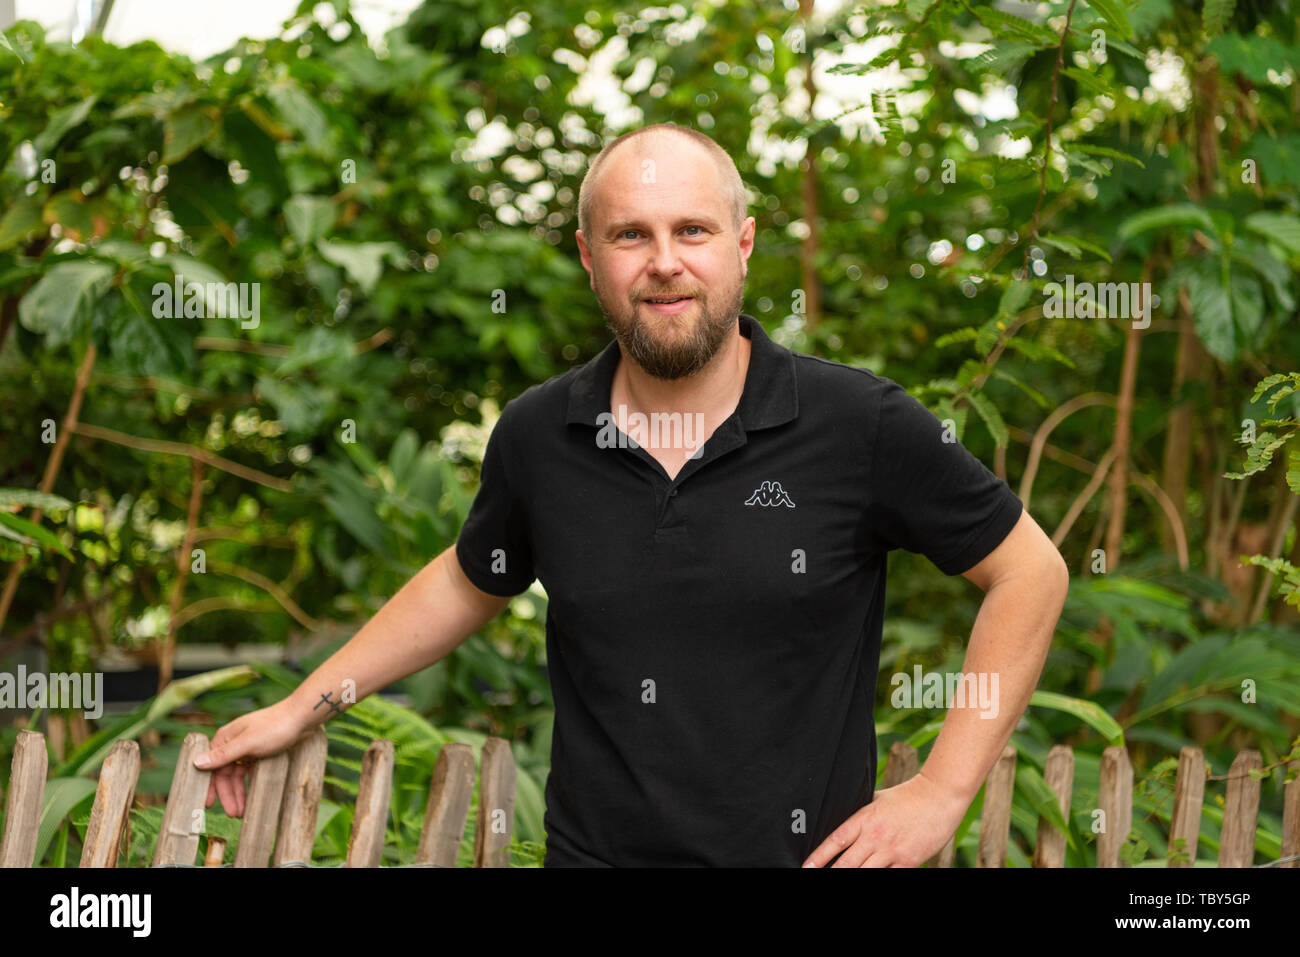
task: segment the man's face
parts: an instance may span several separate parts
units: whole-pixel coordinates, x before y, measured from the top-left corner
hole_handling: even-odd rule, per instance
[[[746,218],[737,234],[718,165],[708,152],[684,136],[651,134],[625,143],[608,156],[599,172],[591,202],[590,236],[577,232],[581,258],[606,319],[625,353],[655,378],[674,380],[696,373],[713,357],[736,321],[742,306],[747,260],[753,248],[754,219]],[[650,301],[679,299],[671,304]]]

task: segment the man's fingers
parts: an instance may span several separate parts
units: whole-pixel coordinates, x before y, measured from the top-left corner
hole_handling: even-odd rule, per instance
[[[803,867],[823,867],[840,853],[847,846],[857,839],[860,829],[860,822],[854,818],[850,818],[826,838],[805,861]]]
[[[227,815],[234,817],[241,817],[241,800],[236,795],[236,786],[235,775],[231,774],[232,769],[238,772],[238,768],[223,768],[216,771],[213,778],[220,796],[222,805]]]
[[[870,859],[882,860],[882,850],[877,842],[869,839],[863,829],[858,838],[852,845],[847,848],[831,866],[835,868],[855,868],[869,865],[863,863]],[[884,866],[882,863],[876,866]]]

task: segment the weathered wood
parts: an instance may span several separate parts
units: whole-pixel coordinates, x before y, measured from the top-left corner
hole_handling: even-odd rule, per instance
[[[462,840],[473,790],[475,767],[473,752],[469,745],[449,742],[442,746],[434,769],[424,823],[414,863],[446,867],[455,867]]]
[[[890,747],[882,779],[881,790],[894,787],[915,776],[918,771],[918,756],[915,748],[901,741],[895,741]]]
[[[258,759],[251,769],[246,805],[233,867],[267,867],[275,840],[290,758],[286,751],[275,755]]]
[[[990,771],[985,783],[985,797],[982,811],[976,867],[1004,867],[1008,842],[1016,760],[1016,749],[1008,744]]]
[[[290,862],[306,864],[310,862],[313,848],[327,754],[327,736],[323,726],[319,725],[289,750],[289,760],[273,860],[273,866],[283,866]]]
[[[1262,782],[1251,777],[1249,771],[1262,769],[1262,759],[1259,751],[1248,749],[1238,753],[1230,768],[1227,781],[1225,807],[1220,842],[1218,867],[1248,868],[1253,864],[1257,818]]]
[[[225,840],[214,836],[210,836],[207,843],[207,847],[204,860],[204,867],[219,867],[223,866],[225,852],[227,844]]]
[[[348,847],[346,866],[350,868],[359,867],[379,867],[382,860],[391,793],[395,755],[393,742],[379,739],[372,742],[364,755],[355,815]]]
[[[1058,805],[1067,823],[1069,823],[1074,769],[1074,756],[1071,748],[1064,745],[1056,745],[1050,750],[1044,766],[1044,780],[1056,797]],[[1057,829],[1050,821],[1040,816],[1037,829],[1033,866],[1044,868],[1063,868],[1067,843],[1066,835]]]
[[[1104,816],[1104,824],[1097,841],[1097,868],[1119,868],[1123,866],[1120,853],[1130,831],[1132,818],[1133,770],[1127,751],[1123,746],[1112,746],[1104,750],[1100,764],[1098,805]]]
[[[0,868],[28,868],[36,865],[35,856],[39,821],[48,769],[48,756],[43,734],[22,729],[18,734],[11,763],[10,790],[2,837],[0,835]]]
[[[955,857],[955,832],[939,852],[927,862],[929,867],[950,868],[954,867]]]
[[[120,850],[137,784],[141,761],[139,746],[134,740],[119,740],[113,746],[102,765],[80,860],[80,868],[113,868],[117,866]]]
[[[1300,758],[1289,762],[1289,767],[1297,776],[1284,784],[1284,802],[1281,847],[1281,855],[1283,859],[1300,857]],[[1292,859],[1277,866],[1289,868],[1300,868],[1300,860]]]
[[[479,809],[476,821],[475,854],[475,867],[510,867],[509,850],[513,825],[516,773],[509,742],[497,737],[487,737],[482,750],[479,793]]]
[[[204,830],[205,807],[211,772],[194,766],[194,758],[209,751],[210,743],[206,735],[199,732],[189,732],[182,743],[166,804],[153,861],[153,866],[194,865],[200,837]]]
[[[1205,760],[1201,749],[1193,747],[1183,747],[1180,751],[1167,855],[1169,867],[1192,868],[1195,862],[1201,821],[1206,774]],[[1179,857],[1179,841],[1183,842],[1182,855]]]

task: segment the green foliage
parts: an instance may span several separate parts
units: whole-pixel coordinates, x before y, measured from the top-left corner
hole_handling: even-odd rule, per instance
[[[99,603],[39,628],[51,660],[78,670],[106,652],[137,653],[167,634],[192,477],[187,457],[73,435],[49,498],[34,493],[86,354],[96,347],[79,421],[147,443],[171,443],[255,471],[270,483],[206,465],[199,528],[208,571],[185,578],[177,637],[182,644],[333,638],[296,664],[317,664],[456,535],[470,507],[485,440],[505,401],[593,355],[609,340],[572,235],[583,160],[622,128],[578,89],[590,56],[610,52],[629,115],[704,128],[735,156],[758,226],[745,303],[782,344],[891,376],[920,396],[977,456],[1002,463],[1014,488],[1030,436],[1071,398],[1120,391],[1128,323],[1042,316],[1048,282],[1152,282],[1160,301],[1143,339],[1132,412],[1129,470],[1176,500],[1193,567],[1173,570],[1165,509],[1152,499],[1130,497],[1122,542],[1123,572],[1077,576],[1034,704],[1013,739],[1022,755],[1012,827],[1027,837],[1045,806],[1040,780],[1047,746],[1073,736],[1081,791],[1063,822],[1075,865],[1091,851],[1087,798],[1101,747],[1121,734],[1140,767],[1194,741],[1222,766],[1230,734],[1244,729],[1281,754],[1295,710],[1294,622],[1225,623],[1238,598],[1208,567],[1236,488],[1241,523],[1264,524],[1287,489],[1300,493],[1296,267],[1300,265],[1300,179],[1293,91],[1300,53],[1294,12],[1284,4],[1094,0],[1011,13],[990,2],[908,2],[842,10],[804,25],[781,5],[715,3],[699,25],[693,9],[553,4],[528,11],[493,49],[488,33],[520,14],[506,3],[424,3],[375,46],[364,37],[348,3],[302,3],[282,32],[195,63],[145,42],[124,50],[93,37],[71,47],[25,21],[0,34],[0,337],[0,561],[28,560],[4,632],[24,633],[62,602]],[[444,740],[508,737],[521,770],[514,862],[537,862],[553,708],[544,669],[546,594],[534,587],[446,660],[403,681],[412,711],[378,703],[332,729],[331,792],[316,851],[337,862],[345,854],[359,751],[377,735],[401,741],[387,865],[407,860],[431,759]],[[956,668],[977,605],[968,588],[908,555],[893,555],[882,663],[918,658]],[[1071,414],[1054,428],[1033,492],[1033,516],[1050,532],[1115,439],[1115,411],[1098,407]],[[101,725],[54,775],[85,780],[116,738],[182,730],[159,701]],[[302,674],[265,668],[224,677],[201,695],[214,720],[277,700]],[[806,55],[835,54],[867,41],[884,47],[829,71],[847,86],[837,109],[796,116]],[[257,282],[259,318],[221,314],[206,287],[156,316],[157,287]],[[1149,769],[1142,814],[1125,852],[1137,867],[1162,857],[1158,804],[1168,773]],[[1072,568],[1087,568],[1110,515],[1100,497],[1085,504],[1060,548]],[[1191,410],[1199,453],[1182,489],[1167,487],[1175,410]],[[882,735],[932,741],[939,716],[879,709]],[[1297,600],[1293,531],[1278,555],[1245,559],[1275,577],[1286,603]],[[805,186],[818,198],[817,247],[804,257]],[[1175,340],[1185,327],[1208,357],[1189,373]],[[970,99],[1014,88],[1014,110],[999,116]],[[48,834],[46,859],[75,858],[76,834]],[[790,307],[812,281],[823,308],[815,322]],[[960,853],[973,855],[979,800],[959,830]],[[134,855],[147,860],[154,809],[143,810]],[[1259,681],[1259,704],[1240,701],[1240,679]],[[1245,445],[1241,471],[1221,473],[1236,445]],[[1218,844],[1209,809],[1200,855]],[[1242,417],[1258,422],[1252,441],[1237,443]],[[0,777],[13,732],[0,728]],[[1263,481],[1281,457],[1286,484]]]

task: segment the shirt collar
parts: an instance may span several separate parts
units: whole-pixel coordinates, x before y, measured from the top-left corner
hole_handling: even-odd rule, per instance
[[[737,413],[741,426],[748,431],[784,424],[797,417],[798,409],[794,353],[772,340],[755,318],[743,313],[738,316],[739,332],[751,340],[749,363]],[[599,426],[598,414],[610,412],[610,394],[613,377],[621,353],[617,340],[612,340],[604,350],[578,370],[570,384],[567,422]]]

